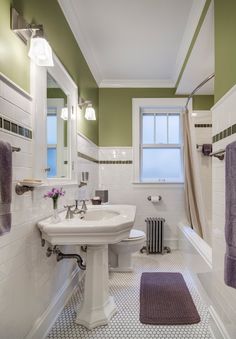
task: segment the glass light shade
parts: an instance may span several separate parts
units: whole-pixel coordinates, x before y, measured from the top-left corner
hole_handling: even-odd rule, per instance
[[[68,120],[68,108],[67,107],[63,107],[61,110],[61,118],[64,120]]]
[[[32,37],[30,41],[30,49],[28,55],[35,63],[36,65],[41,66],[54,66],[52,55],[52,50],[47,40],[41,37]]]
[[[87,108],[86,106],[85,114],[85,118],[88,120],[96,120],[96,116],[94,108],[90,105],[89,104]]]

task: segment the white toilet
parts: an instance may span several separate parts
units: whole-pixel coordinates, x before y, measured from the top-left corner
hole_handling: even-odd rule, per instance
[[[132,263],[132,253],[134,253],[140,250],[145,244],[146,236],[144,232],[139,230],[133,229],[130,232],[129,238],[125,239],[118,243],[109,245],[108,247],[109,249],[109,267],[110,271],[121,272],[130,272],[133,270]]]

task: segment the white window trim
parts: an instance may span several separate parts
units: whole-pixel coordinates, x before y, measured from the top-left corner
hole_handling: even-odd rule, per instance
[[[169,181],[161,182],[157,181],[151,182],[142,182],[140,179],[140,154],[141,146],[140,142],[141,138],[141,120],[140,122],[141,112],[142,108],[147,107],[150,109],[151,107],[156,108],[159,110],[161,109],[164,113],[167,112],[178,112],[182,117],[182,113],[186,104],[186,98],[132,98],[132,133],[133,155],[133,183],[138,184],[171,184],[175,183],[179,184],[183,184],[183,181]],[[188,106],[189,110],[190,115],[192,111],[192,102],[191,99]]]

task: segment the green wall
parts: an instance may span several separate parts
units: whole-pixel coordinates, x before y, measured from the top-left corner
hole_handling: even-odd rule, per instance
[[[124,88],[120,89],[114,88],[101,88],[99,91],[99,146],[132,146],[132,98],[156,98],[175,97],[176,88]],[[193,110],[209,110],[213,105],[213,96],[196,96],[193,101]]]
[[[47,88],[47,98],[62,98],[66,101],[64,102],[67,103],[67,95],[63,92],[61,88]]]
[[[27,54],[27,50],[22,42],[10,29],[10,7],[13,1],[9,0],[0,0],[0,72],[4,74],[14,82],[25,90],[29,92],[29,67],[30,63]]]
[[[231,87],[235,85],[236,81],[236,0],[215,0],[215,66],[215,102],[217,102]]]
[[[73,35],[61,10],[57,0],[0,0],[0,71],[25,90],[29,92],[30,85],[29,80],[29,59],[27,55],[28,49],[23,43],[10,29],[10,9],[11,3],[20,12],[29,23],[38,23],[43,24],[47,38],[52,48],[71,76],[79,87],[79,95],[85,99],[91,99],[98,117],[98,88],[94,79]],[[79,120],[78,130],[98,145],[98,120],[94,122],[88,121],[82,116]]]
[[[209,110],[213,107],[214,103],[214,96],[212,95],[197,95],[193,96],[193,110]]]

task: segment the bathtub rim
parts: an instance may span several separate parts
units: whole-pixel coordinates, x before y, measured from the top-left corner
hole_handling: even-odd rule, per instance
[[[212,249],[207,242],[202,239],[187,223],[183,222],[178,222],[178,227],[179,231],[183,234],[193,247],[201,256],[204,260],[210,269],[212,270]]]

